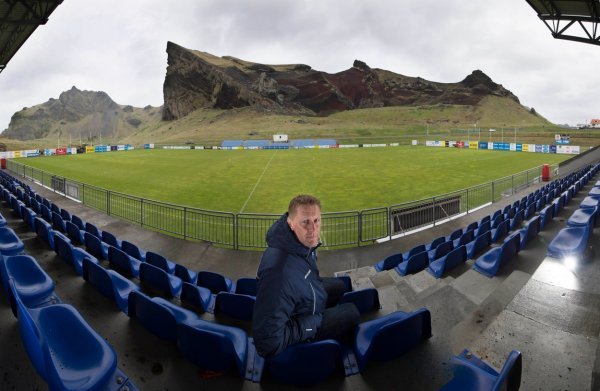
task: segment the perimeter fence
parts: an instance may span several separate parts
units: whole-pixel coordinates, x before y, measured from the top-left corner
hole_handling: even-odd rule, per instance
[[[237,213],[208,210],[167,203],[125,194],[56,175],[9,159],[6,168],[16,176],[30,180],[64,196],[110,215],[138,224],[143,227],[188,240],[204,241],[235,249],[262,249],[266,247],[265,239],[267,230],[281,216],[273,214]],[[541,182],[542,166],[538,167],[483,184],[425,199],[397,204],[391,206],[354,211],[322,213],[321,239],[325,248],[348,247],[370,244],[377,240],[395,237],[436,225],[471,212],[510,196],[532,185]],[[551,175],[558,175],[558,165],[552,165]]]

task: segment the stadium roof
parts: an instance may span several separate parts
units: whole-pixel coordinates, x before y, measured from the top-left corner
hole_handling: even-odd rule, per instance
[[[46,23],[51,13],[61,4],[63,0],[0,0],[0,71],[1,73],[11,59],[38,26]]]
[[[550,30],[554,38],[600,45],[600,32],[597,25],[600,21],[600,0],[526,0],[533,9],[537,12],[538,16],[546,25]]]

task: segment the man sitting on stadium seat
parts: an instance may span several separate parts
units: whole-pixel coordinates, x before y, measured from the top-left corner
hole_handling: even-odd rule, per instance
[[[257,272],[258,284],[253,320],[253,336],[257,351],[262,357],[270,357],[284,350],[287,346],[298,343],[331,338],[341,339],[358,324],[360,315],[355,305],[350,303],[336,305],[345,289],[343,282],[336,278],[320,278],[316,260],[316,250],[320,244],[321,205],[318,199],[309,195],[299,195],[291,200],[288,210],[268,231],[267,238],[268,249],[264,252]]]

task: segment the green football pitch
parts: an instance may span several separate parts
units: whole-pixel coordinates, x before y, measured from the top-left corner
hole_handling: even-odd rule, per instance
[[[548,163],[553,164],[568,159],[569,155],[410,146],[381,148],[270,150],[144,150],[18,159],[18,162],[61,176],[114,191],[154,200],[204,209],[237,213],[282,213],[293,196],[302,193],[309,193],[321,198],[324,212],[361,210],[392,205],[438,195],[488,182]]]

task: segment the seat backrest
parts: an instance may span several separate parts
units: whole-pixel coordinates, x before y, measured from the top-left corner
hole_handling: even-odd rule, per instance
[[[121,243],[121,249],[126,253],[135,258],[139,260],[143,260],[143,258],[140,249],[134,244],[128,241],[123,240]]]
[[[86,222],[85,225],[85,231],[90,233],[98,238],[101,238],[101,234],[98,228],[94,225],[88,222]]]
[[[112,281],[105,268],[100,265],[95,263],[85,257],[82,264],[83,266],[83,276],[85,280],[89,282],[104,296],[109,298],[113,298]]]
[[[428,265],[429,261],[428,252],[421,252],[414,255],[406,261],[407,263],[407,274],[414,273],[424,269]]]
[[[121,272],[129,275],[132,273],[130,256],[123,251],[115,247],[110,246],[108,250],[108,258],[110,265]]]
[[[183,282],[182,286],[181,299],[183,302],[187,302],[192,304],[203,311],[201,312],[206,312],[209,308],[212,296],[212,295],[209,289],[187,282]]]
[[[436,247],[433,258],[429,259],[432,260],[438,259],[443,256],[447,254],[454,248],[453,243],[453,242],[449,240],[440,244],[440,245]]]
[[[458,242],[456,247],[467,244],[468,243],[474,240],[474,231],[472,230],[468,230],[461,236],[459,241]]]
[[[67,235],[68,235],[70,239],[74,241],[78,244],[84,244],[82,243],[81,242],[81,232],[77,226],[73,223],[71,221],[67,221],[66,224]]]
[[[405,256],[405,260],[409,259],[409,258],[418,253],[426,251],[426,246],[423,244],[421,244],[414,247],[408,252],[406,258]]]
[[[71,217],[71,221],[81,230],[85,230],[85,227],[86,225],[82,219],[76,215],[73,214]]]
[[[203,286],[211,290],[212,293],[216,294],[222,291],[227,292],[230,290],[230,286],[227,282],[227,279],[222,275],[214,272],[206,271],[199,271],[197,279],[197,285]]]
[[[102,246],[101,240],[97,237],[89,232],[86,231],[84,234],[84,240],[85,246],[87,251],[99,259],[106,259]],[[110,246],[109,251],[111,247]]]
[[[167,262],[166,258],[159,254],[149,251],[147,252],[146,253],[146,259],[145,261],[149,264],[159,268],[167,272],[168,270]]]
[[[507,237],[503,243],[501,249],[501,253],[500,260],[502,264],[510,260],[517,254],[519,248],[520,240],[520,235],[516,232]]]
[[[467,226],[466,231],[467,232],[474,230],[477,228],[478,228],[479,224],[476,220],[475,222],[473,222]]]
[[[460,228],[452,232],[448,238],[448,240],[454,240],[459,238],[463,233],[463,230],[464,229]]]
[[[65,240],[62,236],[57,235],[54,239],[55,249],[58,255],[65,261],[70,264],[74,263],[73,262],[73,256],[72,245]]]
[[[227,292],[219,292],[216,297],[214,313],[217,315],[224,315],[231,318],[241,320],[245,320],[249,321],[252,320],[256,298],[253,296],[244,295]]]
[[[153,289],[165,292],[169,292],[169,278],[167,273],[162,269],[146,262],[142,262],[140,265],[140,271],[139,278],[142,283],[147,284]]]
[[[53,212],[52,213],[52,223],[54,228],[62,232],[66,231],[65,230],[65,226],[62,218],[59,213]]]
[[[347,303],[353,303],[361,314],[373,311],[381,307],[378,292],[376,288],[368,288],[364,289],[358,290],[352,292],[348,292],[344,293],[339,302],[340,304]]]
[[[120,247],[119,243],[117,239],[113,234],[109,232],[104,230],[101,234],[101,240],[106,243],[110,245],[118,248]]]
[[[433,240],[428,246],[429,250],[433,250],[437,248],[438,246],[446,241],[446,237],[444,235]]]
[[[256,296],[257,290],[257,278],[250,278],[244,277],[237,280],[236,285],[235,293]]]
[[[387,270],[392,269],[397,266],[397,265],[403,261],[403,258],[401,253],[397,253],[389,256],[384,259],[383,266],[382,270]]]
[[[484,233],[488,231],[490,231],[491,227],[490,221],[489,220],[480,224],[480,225],[476,232],[475,237],[480,236]]]
[[[61,209],[60,214],[63,219],[63,220],[68,221],[72,220],[71,219],[71,214],[65,209]]]
[[[184,266],[180,264],[176,263],[175,266],[175,270],[174,275],[182,279],[183,282],[187,282],[189,283],[196,284],[197,278],[197,272],[187,268]]]

